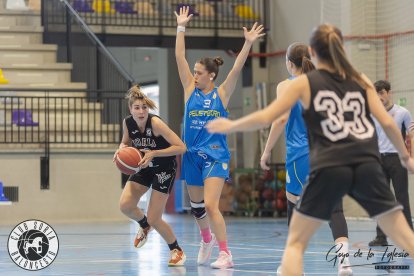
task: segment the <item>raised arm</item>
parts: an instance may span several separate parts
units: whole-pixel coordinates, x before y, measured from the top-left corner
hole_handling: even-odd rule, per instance
[[[290,110],[284,114],[277,119],[272,123],[270,133],[269,131],[269,136],[267,140],[266,145],[260,160],[260,165],[263,170],[268,170],[271,168],[267,164],[269,163],[271,155],[271,151],[282,133],[287,122],[290,114]],[[284,90],[290,81],[286,80],[278,84],[276,91],[277,97],[278,99],[284,92]]]
[[[245,62],[247,58],[252,45],[256,39],[265,35],[265,33],[261,33],[264,29],[263,25],[258,25],[258,23],[255,23],[249,32],[246,27],[243,27],[244,32],[245,42],[241,51],[238,55],[234,64],[226,79],[220,86],[218,90],[220,97],[222,100],[225,107],[227,107],[229,99],[234,91],[238,78]]]
[[[306,75],[302,75],[291,82],[286,89],[286,92],[278,99],[273,101],[269,106],[262,110],[258,111],[234,121],[223,118],[220,118],[209,122],[206,127],[210,133],[230,133],[240,131],[251,131],[263,128],[271,124],[274,120],[290,110],[293,105],[300,99],[306,110],[308,108],[310,100],[310,89],[308,80]]]
[[[185,7],[181,7],[179,13],[174,12],[176,16],[177,22],[177,30],[175,52],[176,60],[180,79],[185,93],[185,99],[188,99],[195,86],[194,79],[185,56],[185,29],[186,25],[190,20],[192,18],[192,14],[189,15],[189,6]]]

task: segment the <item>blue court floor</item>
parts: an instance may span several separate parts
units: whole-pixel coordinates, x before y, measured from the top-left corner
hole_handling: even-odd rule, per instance
[[[233,254],[235,265],[234,269],[226,270],[214,270],[207,267],[199,267],[195,264],[200,240],[197,228],[191,216],[187,215],[166,215],[165,219],[170,222],[178,238],[179,243],[187,255],[187,261],[185,267],[175,268],[169,268],[167,264],[169,257],[168,247],[156,232],[152,231],[146,245],[139,249],[135,249],[132,244],[138,225],[132,222],[61,224],[49,223],[55,230],[59,238],[59,252],[54,262],[45,269],[38,271],[26,271],[17,266],[9,257],[7,246],[8,236],[15,225],[5,226],[0,226],[0,275],[140,275],[147,276],[170,275],[218,275],[222,276],[255,275],[276,275],[276,269],[280,262],[287,234],[286,219],[265,218],[225,217],[228,226],[229,246]],[[408,270],[393,269],[387,270],[381,270],[375,269],[374,263],[388,260],[387,253],[394,250],[398,252],[403,251],[392,246],[385,248],[370,248],[366,245],[375,235],[375,223],[367,220],[349,220],[348,225],[350,233],[350,259],[355,275],[414,275],[414,261],[409,257],[391,259],[389,265],[402,266],[409,266]],[[317,233],[310,243],[304,259],[305,275],[337,275],[337,267],[327,260],[334,258],[334,254],[327,254],[333,245],[329,227],[326,223]],[[212,259],[219,255],[216,247]],[[354,257],[359,249],[360,257]]]

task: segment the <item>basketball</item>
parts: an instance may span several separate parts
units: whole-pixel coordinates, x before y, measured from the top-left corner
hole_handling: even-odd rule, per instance
[[[142,158],[142,154],[141,153],[138,149],[131,147],[126,147],[121,149],[120,149],[116,157],[115,162],[116,165],[120,171],[124,174],[128,175],[132,175],[140,171],[140,166],[138,165]]]

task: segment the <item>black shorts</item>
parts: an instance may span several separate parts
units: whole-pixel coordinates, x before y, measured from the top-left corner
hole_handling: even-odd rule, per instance
[[[374,161],[371,162],[345,166],[328,167],[312,172],[309,177],[309,184],[305,186],[301,198],[296,207],[297,211],[305,215],[322,220],[329,220],[332,212],[343,196],[347,194],[354,199],[368,212],[369,216],[374,218],[391,211],[398,209],[402,209],[402,206],[398,204],[388,184],[380,163]]]
[[[158,191],[162,193],[169,194],[172,190],[176,174],[176,169],[177,165],[175,160],[173,160],[166,165],[160,165],[157,167],[148,167],[129,177],[128,181],[132,181],[145,186],[149,188],[152,187],[152,189]]]

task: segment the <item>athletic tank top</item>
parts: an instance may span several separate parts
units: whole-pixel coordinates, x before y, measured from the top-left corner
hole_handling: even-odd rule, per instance
[[[379,154],[376,131],[370,113],[366,91],[359,85],[355,82],[350,80],[344,80],[337,75],[324,70],[314,70],[307,74],[310,86],[311,94],[310,105],[309,109],[304,112],[304,117],[308,127],[309,135],[310,161],[312,171],[322,168],[334,166],[348,165],[379,160]]]
[[[183,133],[183,139],[187,147],[187,151],[191,153],[196,153],[203,152],[215,160],[219,160],[222,162],[227,162],[231,158],[226,139],[226,135],[220,134],[213,134],[208,132],[205,127],[206,123],[214,119],[221,117],[228,118],[228,113],[224,107],[220,98],[216,86],[212,91],[205,95],[199,88],[195,88],[185,105],[185,113]]]
[[[285,127],[286,147],[286,163],[287,165],[305,155],[309,154],[308,139],[307,130],[302,116],[303,108],[300,102],[296,102],[291,109],[289,117],[287,123]],[[289,77],[290,81],[296,77]]]
[[[140,150],[146,149],[151,150],[157,150],[164,149],[170,147],[170,144],[166,141],[164,137],[160,136],[156,136],[153,134],[152,123],[152,117],[159,117],[153,114],[148,114],[148,118],[146,123],[144,132],[141,133],[136,122],[131,115],[127,116],[125,120],[128,131],[129,136],[132,141],[132,146]],[[152,161],[152,166],[162,165],[166,165],[170,164],[175,161],[176,156],[160,157],[154,157]]]

